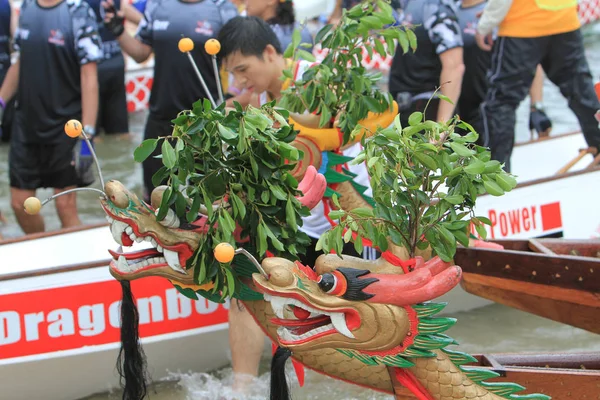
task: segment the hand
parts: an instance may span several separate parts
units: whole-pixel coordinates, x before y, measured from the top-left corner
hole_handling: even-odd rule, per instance
[[[84,139],[79,138],[73,150],[73,159],[71,164],[74,166],[79,180],[78,185],[81,186],[87,186],[93,183],[95,179],[92,166],[93,166],[94,162],[91,152],[87,143]],[[90,142],[93,147],[93,137],[90,137]]]
[[[124,23],[125,19],[124,14],[121,10],[117,11],[114,4],[113,0],[108,0],[101,3],[102,7],[100,9],[101,16],[103,19],[105,27],[117,38],[123,34],[124,30]]]
[[[475,37],[478,47],[481,49],[485,51],[491,51],[494,41],[493,37],[491,33],[487,35],[482,35],[478,32],[477,31]]]

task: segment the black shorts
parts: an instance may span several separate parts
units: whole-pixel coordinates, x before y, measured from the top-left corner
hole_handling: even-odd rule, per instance
[[[107,134],[129,133],[129,129],[126,97],[125,80],[125,63],[122,54],[119,54],[98,64],[99,96],[99,108],[96,129],[98,133],[102,129]]]
[[[78,179],[75,168],[71,164],[73,157],[73,151],[76,141],[64,135],[64,140],[55,144],[33,143],[26,143],[21,139],[23,135],[19,134],[20,125],[16,120],[13,126],[13,135],[11,142],[9,156],[9,172],[10,186],[17,189],[32,190],[40,188],[55,188],[60,189],[78,185]]]
[[[361,258],[375,259],[381,256],[381,253],[371,248],[364,247],[362,255],[357,253],[352,242],[348,242],[350,243],[345,243],[341,254]],[[306,250],[306,254],[299,257],[302,264],[314,268],[316,260],[318,257],[324,254],[322,250],[314,250],[318,240],[319,239],[311,238],[311,242],[310,246]]]
[[[12,126],[14,118],[15,111],[15,107],[16,95],[6,105],[1,123],[2,134],[1,141],[4,142],[9,142],[12,135]]]
[[[154,188],[152,181],[152,177],[163,165],[162,160],[153,157],[161,154],[161,144],[156,149],[153,154],[148,157],[142,164],[143,170],[143,179],[145,192],[144,197],[147,202],[151,193]],[[173,123],[169,120],[165,120],[157,119],[150,114],[147,120],[144,133],[144,140],[149,139],[157,138],[161,136],[170,136],[173,130]],[[161,184],[166,184],[166,182],[162,182]]]

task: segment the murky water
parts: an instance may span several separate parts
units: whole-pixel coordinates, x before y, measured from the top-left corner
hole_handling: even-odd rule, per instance
[[[485,352],[600,351],[600,336],[534,316],[499,305],[492,305],[471,312],[455,314],[460,322],[448,332],[461,343],[460,349],[472,353]],[[234,394],[231,389],[232,377],[228,368],[208,374],[173,374],[170,381],[155,383],[150,398],[158,400],[182,400],[235,399],[260,400],[265,399],[268,392],[268,360],[265,356],[261,369],[261,375],[245,395]],[[131,137],[125,139],[108,137],[96,145],[106,179],[118,179],[134,192],[141,194],[141,167],[132,160],[133,149],[140,143],[145,114],[131,115]],[[307,372],[305,387],[300,388],[292,378],[294,399],[328,400],[335,399],[392,399],[390,397],[327,378],[312,372]],[[568,110],[567,103],[551,83],[546,81],[544,103],[554,125],[553,134],[572,131],[578,128],[574,115]],[[0,146],[0,208],[8,219],[8,225],[1,228],[0,232],[7,238],[21,235],[10,208],[7,161],[8,157],[8,146]],[[84,223],[104,222],[104,215],[99,211],[96,195],[83,193],[78,196],[79,210]],[[596,80],[600,77],[600,28],[586,38],[588,60]],[[518,110],[517,141],[528,141],[528,102],[526,99]],[[59,223],[53,207],[45,207],[42,213],[45,217],[48,231],[59,228]],[[92,396],[89,400],[104,400],[121,398],[117,392]],[[44,198],[50,195],[50,191],[40,191],[37,196]]]

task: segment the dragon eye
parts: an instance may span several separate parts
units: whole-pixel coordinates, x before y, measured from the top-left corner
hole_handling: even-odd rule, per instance
[[[346,293],[347,287],[347,283],[346,279],[343,274],[338,271],[334,271],[331,273],[325,273],[321,275],[317,278],[317,282],[319,286],[325,293],[337,296],[342,296]]]
[[[337,284],[337,280],[335,276],[333,274],[329,273],[325,273],[325,274],[319,276],[317,280],[317,282],[319,286],[324,292],[329,293],[330,293],[336,288]]]

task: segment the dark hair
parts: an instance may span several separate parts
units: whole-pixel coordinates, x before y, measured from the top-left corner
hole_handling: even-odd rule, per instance
[[[221,49],[218,55],[221,61],[222,60],[238,50],[245,56],[256,56],[261,58],[264,51],[267,45],[272,45],[279,54],[283,54],[280,42],[276,35],[268,24],[260,18],[251,16],[237,16],[227,22],[219,32],[218,39],[221,44]]]
[[[275,17],[272,18],[267,21],[270,24],[289,25],[293,25],[295,22],[295,15],[294,11],[293,2],[289,0],[285,0],[283,1],[279,1],[277,8]]]

